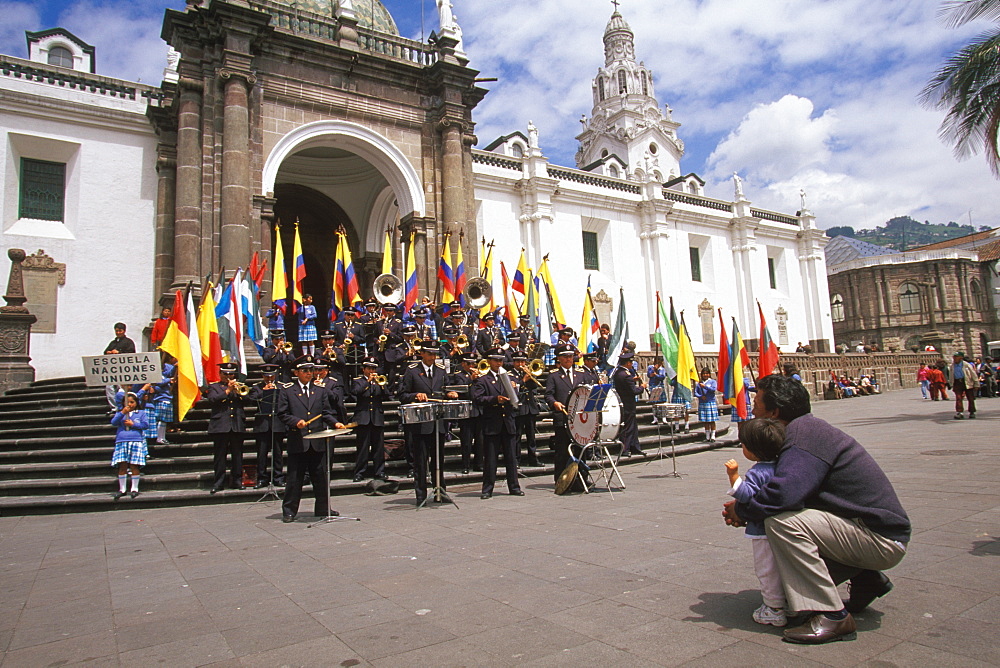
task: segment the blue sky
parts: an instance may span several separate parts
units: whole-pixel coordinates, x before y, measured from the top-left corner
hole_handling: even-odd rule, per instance
[[[949,30],[937,19],[938,0],[670,0],[623,0],[620,10],[635,31],[637,56],[655,72],[658,101],[671,106],[687,148],[681,170],[705,177],[709,196],[732,198],[731,174],[740,172],[748,197],[759,207],[794,212],[803,188],[821,226],[871,227],[899,214],[939,223],[953,220],[1000,227],[1000,213],[994,212],[997,186],[980,155],[959,163],[936,135],[943,113],[923,108],[915,101],[922,87],[947,55],[987,25]],[[474,114],[481,147],[499,135],[525,128],[530,119],[539,127],[542,149],[553,162],[572,166],[580,115],[591,113],[590,84],[603,60],[601,36],[613,7],[604,0],[452,0],[474,68],[500,79]],[[164,8],[184,9],[184,0],[0,0],[0,52],[24,56],[24,30],[62,25],[98,47],[98,69],[102,74],[157,83],[162,75],[164,47],[158,37]],[[405,36],[420,37],[422,5],[425,35],[438,26],[435,0],[383,0]]]

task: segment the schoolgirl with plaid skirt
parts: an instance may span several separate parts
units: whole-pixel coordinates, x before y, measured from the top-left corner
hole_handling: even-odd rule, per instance
[[[119,491],[114,495],[115,501],[125,495],[129,477],[127,473],[131,473],[131,497],[135,498],[139,493],[140,467],[146,464],[147,449],[143,433],[149,426],[145,411],[139,409],[139,401],[136,394],[130,392],[124,397],[122,410],[116,412],[110,423],[117,428],[115,448],[111,463],[118,471]]]
[[[317,339],[317,331],[315,326],[317,315],[316,309],[313,305],[313,297],[309,294],[303,295],[303,305],[299,315],[299,325],[298,336],[303,355],[315,355],[315,343]]]
[[[705,423],[705,437],[708,442],[715,442],[715,423],[720,418],[716,399],[717,381],[711,378],[711,372],[706,366],[701,373],[701,381],[695,387],[695,395],[699,398],[698,413],[699,421]]]

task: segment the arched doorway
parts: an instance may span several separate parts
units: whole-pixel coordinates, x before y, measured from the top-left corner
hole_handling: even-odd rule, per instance
[[[369,295],[371,284],[381,265],[385,229],[390,225],[396,225],[404,212],[415,217],[424,215],[425,205],[419,179],[410,162],[386,139],[366,128],[346,122],[323,121],[300,127],[281,139],[269,155],[264,168],[264,190],[275,197],[275,217],[281,224],[286,263],[292,269],[293,257],[294,222],[298,220],[307,273],[303,290],[313,295],[318,314],[317,330],[329,328],[326,316],[329,309],[336,248],[336,231],[342,228],[346,233],[362,295]]]

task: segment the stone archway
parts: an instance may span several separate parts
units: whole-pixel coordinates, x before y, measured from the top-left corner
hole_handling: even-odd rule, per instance
[[[325,120],[307,124],[297,128],[280,139],[269,154],[264,166],[262,184],[263,194],[273,193],[280,168],[288,157],[311,148],[326,148],[337,149],[352,153],[362,158],[378,170],[392,188],[401,215],[422,218],[426,215],[426,203],[423,192],[422,182],[414,167],[398,148],[383,136],[363,126],[345,121]]]

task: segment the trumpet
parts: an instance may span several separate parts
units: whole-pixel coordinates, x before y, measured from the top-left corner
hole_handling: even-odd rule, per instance
[[[386,386],[388,381],[386,375],[376,375],[374,378],[374,382],[378,385],[383,387]]]
[[[388,337],[384,334],[378,337],[378,347],[380,352],[384,352],[388,341]]]
[[[294,349],[294,345],[290,342],[287,342],[282,345],[282,350],[287,353],[291,353]]]
[[[477,363],[476,371],[480,374],[484,374],[490,371],[491,368],[488,359],[482,359]]]
[[[466,335],[462,334],[457,337],[454,344],[457,348],[462,349],[469,347],[469,340]]]
[[[246,396],[250,393],[250,388],[245,384],[237,381],[233,381],[229,387],[234,388],[238,395],[242,396]]]

